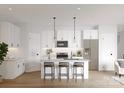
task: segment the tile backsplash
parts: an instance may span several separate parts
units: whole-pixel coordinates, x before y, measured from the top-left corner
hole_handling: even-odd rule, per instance
[[[19,48],[9,48],[8,51],[8,53],[6,57],[7,58],[11,59],[12,58],[20,58],[21,56],[21,52]]]

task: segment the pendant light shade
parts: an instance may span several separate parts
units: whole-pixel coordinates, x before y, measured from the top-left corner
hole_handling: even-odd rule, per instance
[[[74,37],[73,38],[75,43],[75,37],[76,39],[75,34],[75,25],[76,17],[73,17],[74,23]]]
[[[56,17],[53,17],[54,25],[54,41],[56,38],[56,29],[55,27],[56,23],[55,25]]]

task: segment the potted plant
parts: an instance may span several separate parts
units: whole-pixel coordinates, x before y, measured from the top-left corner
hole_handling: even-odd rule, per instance
[[[5,42],[0,42],[0,65],[2,65],[2,63],[3,63],[8,51],[8,44],[4,43]],[[0,82],[2,82],[3,78],[2,80],[2,75],[0,73]]]

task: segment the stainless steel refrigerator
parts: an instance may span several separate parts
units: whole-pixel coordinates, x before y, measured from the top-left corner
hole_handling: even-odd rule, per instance
[[[90,70],[98,70],[98,39],[84,39],[83,42],[83,50],[84,48],[83,55],[84,59],[89,59],[90,60],[89,67]]]

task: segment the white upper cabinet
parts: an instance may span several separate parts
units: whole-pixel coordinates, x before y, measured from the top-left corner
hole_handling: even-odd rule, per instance
[[[42,31],[41,36],[41,45],[42,43],[41,47],[44,48],[53,48],[55,44],[54,39],[54,35],[53,31]]]
[[[81,31],[75,31],[75,41],[74,38],[74,32],[72,31],[63,30],[59,30],[58,32],[57,30],[57,40],[60,41],[58,40],[63,41],[68,41],[68,48],[80,48],[81,46]]]
[[[67,41],[69,38],[69,33],[70,35],[69,31],[64,31],[66,30],[62,31],[64,30],[61,30],[57,31],[57,40]]]
[[[15,31],[14,29],[15,36],[14,34],[15,45],[16,43],[15,47],[20,47],[20,28],[16,26],[15,27]]]
[[[7,43],[9,46],[10,47],[19,47],[20,45],[20,31],[19,27],[16,26],[8,22],[1,22],[0,27],[0,41]]]
[[[92,31],[88,30],[83,30],[83,39],[90,39],[91,37],[91,33],[90,32]]]
[[[58,30],[56,33],[57,41],[68,41],[68,47],[65,48],[81,48],[81,31],[75,31],[75,42],[74,39],[74,32],[73,31],[63,30]],[[44,48],[55,48],[56,47],[55,44],[56,41],[54,41],[54,32],[52,31],[42,31],[41,34],[41,47]]]
[[[11,31],[10,33],[11,29],[10,24],[8,23],[3,22],[5,23],[1,23],[0,28],[0,41],[2,41],[6,43],[10,46],[11,45],[11,41],[10,43],[11,39]]]
[[[83,30],[83,39],[98,39],[98,30]]]
[[[98,30],[91,30],[91,39],[98,39]]]

